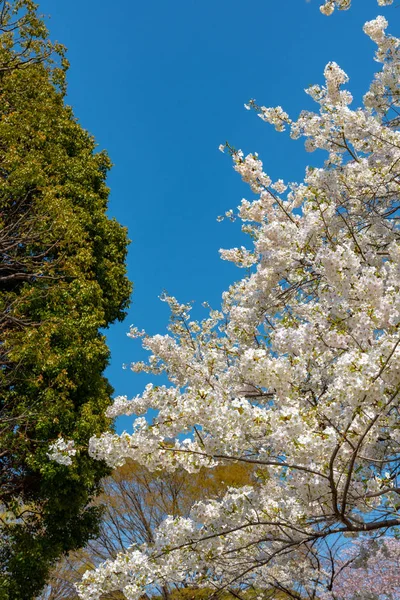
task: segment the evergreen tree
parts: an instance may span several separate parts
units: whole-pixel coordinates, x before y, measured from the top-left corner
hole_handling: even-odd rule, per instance
[[[3,0],[0,4],[0,427],[0,599],[30,599],[39,592],[55,559],[63,553],[81,547],[96,530],[99,510],[89,504],[98,489],[98,482],[107,472],[106,468],[79,449],[79,444],[86,445],[90,436],[106,430],[112,422],[104,416],[113,389],[103,375],[110,354],[101,330],[124,316],[131,289],[126,273],[127,233],[121,225],[106,215],[108,191],[105,181],[110,162],[105,152],[97,152],[94,140],[78,123],[69,107],[64,104],[66,63],[62,47],[49,42],[44,24],[37,16],[36,5],[28,0],[8,2]],[[47,455],[50,446],[60,435],[73,437],[77,441],[78,451],[72,470],[50,461]]]

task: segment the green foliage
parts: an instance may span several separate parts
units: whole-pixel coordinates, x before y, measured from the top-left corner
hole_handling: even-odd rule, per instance
[[[90,460],[84,449],[90,436],[105,430],[111,424],[104,416],[104,409],[109,405],[112,389],[103,374],[110,353],[100,329],[124,317],[131,290],[125,267],[127,237],[125,229],[106,215],[108,191],[105,181],[111,163],[105,153],[96,153],[95,141],[77,122],[70,108],[64,105],[64,63],[62,47],[50,45],[43,22],[36,16],[35,5],[28,0],[12,3],[0,2],[0,296],[0,599],[31,599],[43,586],[50,566],[61,553],[81,547],[96,531],[99,509],[88,505],[98,489],[98,482],[107,472],[103,464]],[[74,438],[81,447],[73,466],[68,469],[47,459],[48,445],[60,435]]]

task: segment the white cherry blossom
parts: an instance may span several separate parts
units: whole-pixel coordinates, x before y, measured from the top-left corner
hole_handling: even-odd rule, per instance
[[[56,442],[55,442],[49,446],[49,451],[47,455],[49,459],[66,466],[70,466],[72,463],[72,457],[77,453],[74,440],[67,440],[67,441],[62,438],[58,438]]]
[[[332,14],[336,8],[340,10],[346,10],[350,8],[351,4],[351,0],[325,0],[325,3],[319,8],[323,14],[328,16]],[[392,4],[394,0],[377,0],[378,6],[387,6]]]

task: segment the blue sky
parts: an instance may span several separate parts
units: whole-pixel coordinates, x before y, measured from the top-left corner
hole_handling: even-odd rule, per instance
[[[243,244],[238,224],[216,222],[216,217],[239,204],[242,197],[249,197],[249,191],[232,168],[229,157],[218,152],[218,145],[226,140],[246,153],[258,151],[270,177],[294,181],[302,180],[306,164],[317,165],[320,158],[304,151],[302,142],[294,142],[244,109],[243,104],[252,98],[267,106],[281,105],[292,117],[313,104],[303,91],[308,85],[321,82],[324,65],[333,59],[348,73],[355,102],[361,99],[377,66],[373,60],[374,44],[362,33],[363,22],[383,13],[389,20],[391,33],[400,34],[400,7],[379,8],[375,0],[354,0],[350,11],[336,13],[328,19],[318,12],[319,0],[261,0],[252,3],[235,0],[147,0],[141,3],[136,0],[39,0],[41,11],[48,16],[51,37],[67,45],[70,64],[68,101],[83,127],[95,136],[99,149],[106,149],[115,165],[107,181],[111,189],[109,213],[127,227],[132,241],[129,253],[129,275],[135,286],[131,307],[126,322],[112,326],[107,334],[112,360],[107,374],[117,394],[139,394],[149,377],[122,370],[122,365],[141,358],[140,345],[125,336],[131,323],[152,333],[164,333],[168,318],[167,307],[157,299],[164,288],[183,302],[194,300],[199,307],[205,299],[218,308],[222,291],[242,273],[219,258],[218,249]],[[129,428],[129,421],[119,421],[118,429]]]

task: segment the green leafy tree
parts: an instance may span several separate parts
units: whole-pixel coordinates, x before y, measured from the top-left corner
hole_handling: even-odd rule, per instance
[[[77,122],[71,109],[64,104],[66,63],[63,48],[48,41],[45,25],[36,12],[36,5],[28,0],[8,2],[0,0],[0,391],[0,599],[31,599],[40,591],[56,558],[67,551],[81,547],[96,530],[100,510],[90,502],[98,490],[98,482],[107,472],[105,466],[90,459],[84,449],[90,436],[111,427],[103,412],[109,404],[112,388],[103,374],[110,353],[100,329],[124,317],[131,290],[126,274],[127,233],[121,225],[106,215],[108,191],[105,181],[111,163],[105,152],[97,152],[94,140]],[[49,445],[60,436],[73,437],[78,443],[77,459],[69,469],[48,460]]]

